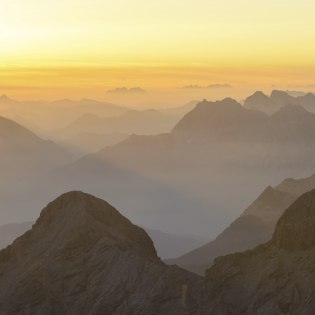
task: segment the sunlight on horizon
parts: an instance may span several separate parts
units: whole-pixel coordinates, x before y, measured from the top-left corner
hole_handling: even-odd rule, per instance
[[[59,95],[73,94],[72,86],[76,86],[78,90],[88,88],[85,93],[89,95],[94,91],[97,97],[106,97],[104,90],[114,87],[125,87],[140,86],[146,89],[179,89],[184,85],[230,84],[239,88],[238,92],[231,93],[243,98],[242,86],[254,83],[252,89],[263,84],[267,88],[279,84],[283,86],[287,84],[310,85],[313,79],[309,71],[315,67],[314,57],[315,49],[315,26],[313,22],[314,2],[305,0],[299,1],[226,1],[181,1],[180,5],[175,1],[162,0],[158,2],[139,0],[130,2],[123,0],[112,2],[105,1],[67,0],[60,2],[41,1],[3,0],[3,16],[0,21],[0,67],[4,73],[1,79],[1,85],[12,88],[2,90],[7,93],[15,86],[14,95],[24,97],[35,97]],[[24,77],[25,82],[12,82],[12,78],[4,75],[9,72],[17,74],[26,69],[36,69],[47,76],[53,68],[69,70],[70,74],[59,78],[57,85],[53,77],[48,76],[46,83],[54,87],[54,92],[44,89],[41,75],[30,75]],[[73,68],[86,70],[87,77],[76,77],[69,86],[69,77],[72,78]],[[24,92],[18,86],[32,85],[35,89]],[[102,92],[98,90],[97,78],[101,80]],[[108,73],[113,76],[109,85]],[[180,77],[185,71],[185,81]],[[105,69],[100,77],[100,69]],[[215,95],[221,94],[216,90]],[[157,74],[159,68],[163,69]]]

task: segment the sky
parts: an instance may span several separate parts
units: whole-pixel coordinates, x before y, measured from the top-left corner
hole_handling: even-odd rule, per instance
[[[195,98],[218,98],[227,95],[241,99],[256,89],[269,91],[275,88],[293,90],[315,90],[315,27],[314,18],[315,2],[310,0],[267,0],[263,1],[251,0],[199,0],[191,1],[158,0],[117,0],[113,1],[97,0],[0,0],[2,12],[0,22],[0,93],[22,98],[41,98],[45,99],[90,97],[137,105],[155,103],[164,105],[183,102]]]

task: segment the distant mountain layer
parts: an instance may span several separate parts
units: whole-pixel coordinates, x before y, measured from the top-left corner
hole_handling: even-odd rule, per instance
[[[39,209],[46,200],[52,199],[64,191],[71,190],[82,190],[104,198],[121,209],[133,220],[144,226],[160,229],[170,234],[181,234],[183,229],[190,234],[203,235],[213,239],[231,222],[240,215],[239,211],[247,206],[253,197],[268,185],[274,186],[284,178],[291,177],[302,177],[315,172],[315,114],[308,112],[300,106],[289,105],[270,116],[254,110],[247,109],[232,99],[226,99],[216,102],[201,102],[190,112],[183,117],[170,133],[155,135],[134,135],[113,146],[102,149],[33,182],[28,182],[19,199],[1,197],[4,209],[0,214],[7,222],[14,222],[16,213],[23,213],[23,220],[29,220],[30,216],[34,217],[34,209]]]
[[[59,167],[64,164],[68,163],[73,160],[72,155],[62,147],[51,141],[42,139],[27,129],[13,121],[2,117],[0,117],[0,145],[1,149],[0,162],[0,170],[3,176],[6,174],[10,177],[18,176],[22,178],[33,173],[37,174],[41,171],[48,171],[54,168]]]
[[[270,97],[266,95],[260,91],[256,92],[245,100],[244,105],[245,108],[257,110],[270,114],[274,113],[284,106],[291,105],[297,105],[302,107],[311,112],[315,112],[315,95],[311,93],[301,94],[303,95],[292,96],[289,92],[275,90],[271,93]]]
[[[153,241],[159,257],[164,259],[166,258],[175,257],[184,253],[206,242],[204,238],[195,236],[185,235],[174,235],[163,232],[156,230],[148,229],[144,229],[146,231]],[[0,226],[0,249],[4,248],[11,244],[15,239],[23,234],[29,230],[35,222],[26,222],[24,223],[8,224]]]
[[[315,222],[315,189],[299,197],[284,213],[279,220],[271,241],[252,250],[237,254],[230,255],[216,259],[214,264],[207,272],[206,278],[208,282],[207,291],[207,302],[205,308],[211,314],[314,314],[315,302],[312,297],[315,287],[314,268],[315,256],[314,252],[315,244],[314,230]]]
[[[204,274],[205,270],[210,266],[217,257],[254,248],[254,247],[267,241],[271,238],[274,229],[278,220],[285,210],[300,196],[310,190],[315,189],[315,175],[307,178],[297,180],[289,179],[284,180],[281,184],[274,188],[269,186],[264,191],[241,215],[214,240],[205,245],[175,259],[165,261],[170,264],[176,264],[186,269],[200,274]]]
[[[105,118],[102,118],[98,116],[89,114],[82,116],[59,132],[64,137],[72,137],[77,134],[85,132],[94,133],[116,133],[135,134],[133,133],[142,134],[154,134],[166,132],[169,132],[177,121],[177,119],[166,115],[156,110],[134,111],[128,111],[118,116]]]
[[[15,315],[23,313],[46,315],[50,314],[69,315],[92,314],[97,315],[106,314],[171,315],[175,314],[192,315],[219,314],[259,314],[263,315],[276,314],[313,314],[315,307],[313,296],[315,285],[314,267],[315,259],[315,189],[299,197],[280,217],[271,240],[252,250],[217,258],[204,279],[174,266],[168,266],[159,260],[151,240],[144,230],[134,225],[106,202],[81,192],[72,192],[64,194],[48,205],[30,230],[20,237],[10,246],[0,252],[0,310],[7,315]]]

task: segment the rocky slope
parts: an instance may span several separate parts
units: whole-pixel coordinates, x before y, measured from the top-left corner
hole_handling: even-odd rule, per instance
[[[303,195],[288,208],[277,224],[272,240],[258,247],[253,250],[216,259],[214,264],[207,272],[207,300],[205,308],[210,314],[220,314],[224,315],[231,314],[258,314],[262,315],[273,314],[313,314],[315,310],[314,292],[315,288],[315,275],[314,271],[315,255],[315,236],[314,232],[315,220],[315,190]]]
[[[203,275],[205,271],[213,262],[215,258],[221,256],[254,248],[258,245],[268,241],[271,237],[278,220],[285,210],[298,196],[275,189],[269,186],[264,191],[239,217],[212,241],[181,256],[175,259],[165,260],[169,264],[176,264],[187,270]]]
[[[33,223],[34,222],[26,222],[24,223],[8,224],[0,226],[0,249],[4,248],[10,244],[18,237],[23,234],[28,230],[30,229]]]
[[[214,240],[177,258],[166,260],[167,264],[177,264],[183,268],[203,275],[207,268],[210,267],[216,257],[251,249],[258,245],[268,241],[271,237],[278,220],[286,209],[301,195],[315,188],[315,174],[306,178],[298,179],[288,178],[275,187],[268,186],[251,205],[245,209],[241,216],[234,221]]]
[[[0,252],[0,313],[4,315],[23,314],[41,315],[50,314],[84,315],[91,314],[193,314],[196,307],[191,289],[201,279],[176,267],[167,267],[158,258],[152,242],[144,230],[134,225],[106,202],[81,192],[71,192],[63,195],[48,205],[42,212],[32,229],[19,238],[10,246]]]
[[[158,230],[154,230],[143,227],[143,228],[147,233],[152,240],[157,251],[159,257],[162,259],[179,256],[201,245],[206,243],[208,240],[199,236],[187,235],[182,234],[178,235],[169,234]],[[6,247],[11,244],[14,240],[22,235],[30,229],[35,222],[23,222],[25,223],[20,223],[1,225],[0,228],[0,250]]]
[[[174,266],[170,267],[163,264],[158,258],[152,242],[145,232],[120,214],[106,202],[81,192],[66,193],[48,205],[42,212],[32,229],[19,238],[5,250],[0,251],[0,315],[31,314],[40,315],[57,314],[77,315],[126,314],[135,315],[160,314],[207,315],[214,314],[227,315],[314,314],[315,306],[314,294],[315,288],[315,275],[314,271],[315,255],[315,189],[299,197],[285,212],[278,221],[275,231],[270,241],[249,251],[217,258],[204,279]]]

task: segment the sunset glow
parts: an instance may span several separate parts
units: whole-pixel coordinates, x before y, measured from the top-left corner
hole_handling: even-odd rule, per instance
[[[229,84],[233,86],[229,94],[239,98],[258,87],[268,90],[275,86],[281,88],[311,90],[314,76],[315,26],[313,22],[314,2],[309,0],[295,1],[252,1],[246,0],[208,1],[202,0],[192,1],[151,1],[137,0],[133,1],[69,0],[52,2],[47,0],[3,0],[0,24],[0,63],[1,67],[0,82],[2,92],[19,97],[85,97],[113,98],[105,93],[110,88],[140,86],[149,92],[145,97],[135,98],[134,103],[151,100],[161,101],[160,91],[178,98],[178,102],[200,95],[200,91],[190,91],[189,96],[180,89],[187,85]],[[223,93],[218,89],[205,92],[207,97],[218,97]]]

